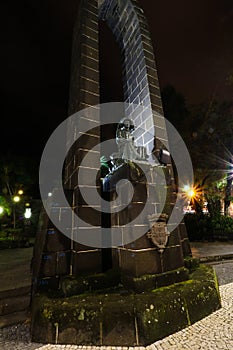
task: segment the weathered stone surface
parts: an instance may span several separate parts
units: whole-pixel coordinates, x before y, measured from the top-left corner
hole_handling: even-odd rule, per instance
[[[54,296],[36,295],[34,298],[32,311],[33,315],[32,333],[34,341],[46,343],[50,343],[92,345],[117,345],[121,346],[148,345],[168,335],[184,328],[206,316],[220,307],[220,297],[216,277],[212,267],[202,266],[192,273],[189,280],[139,294],[130,293],[121,289],[109,291],[104,293],[84,294],[67,298],[54,298]]]
[[[119,272],[110,270],[105,273],[96,274],[92,275],[80,276],[66,276],[60,279],[60,286],[63,293],[64,297],[75,295],[82,294],[86,292],[94,292],[98,290],[106,290],[113,287],[117,287],[120,283],[120,276]]]
[[[184,268],[179,269],[167,272],[156,274],[150,274],[141,276],[137,278],[138,277],[133,277],[129,275],[123,274],[122,276],[122,280],[125,287],[130,290],[137,292],[142,292],[151,290],[162,287],[162,286],[166,286],[183,281],[188,280],[189,276],[188,270]]]

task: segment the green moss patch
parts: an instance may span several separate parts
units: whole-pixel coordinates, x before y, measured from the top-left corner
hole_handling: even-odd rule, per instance
[[[105,273],[83,276],[66,276],[60,279],[60,284],[62,293],[65,297],[75,295],[81,294],[87,292],[91,292],[99,290],[105,290],[110,288],[117,287],[120,283],[120,274],[116,271],[110,270]]]
[[[190,275],[190,280],[155,289],[151,291],[138,294],[116,289],[103,292],[82,294],[70,297],[56,298],[41,294],[34,296],[32,308],[32,339],[36,342],[86,345],[117,345],[122,346],[147,345],[184,328],[206,316],[220,307],[220,298],[216,276],[212,267],[202,265]]]
[[[123,284],[127,289],[138,292],[142,292],[151,290],[176,283],[189,279],[189,270],[183,267],[178,269],[158,274],[144,275],[138,278],[133,277],[125,275],[122,276],[122,280]]]
[[[190,270],[191,272],[198,268],[200,264],[200,259],[191,257],[186,257],[184,260],[185,266],[188,270],[189,268],[189,272]]]

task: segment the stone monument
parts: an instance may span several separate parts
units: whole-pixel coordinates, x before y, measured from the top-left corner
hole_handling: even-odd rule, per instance
[[[174,230],[170,229],[168,218],[174,208],[177,192],[169,150],[167,131],[163,113],[154,54],[147,23],[143,11],[136,0],[81,0],[74,32],[71,73],[69,114],[98,105],[100,100],[98,25],[99,21],[105,21],[112,31],[121,51],[125,109],[124,113],[116,128],[116,137],[117,153],[110,155],[109,168],[96,184],[103,197],[108,197],[110,208],[112,202],[120,193],[127,203],[128,195],[125,182],[121,182],[116,196],[116,185],[119,180],[127,178],[132,184],[134,191],[130,205],[122,209],[123,202],[119,204],[119,210],[106,215],[93,209],[97,203],[86,203],[81,196],[78,179],[81,163],[87,154],[91,154],[90,161],[86,163],[81,180],[81,186],[88,191],[92,189],[92,180],[99,166],[99,159],[104,156],[100,150],[93,152],[93,146],[101,143],[100,114],[96,112],[95,119],[85,112],[81,118],[89,127],[89,132],[82,134],[78,127],[75,134],[80,133],[80,138],[69,151],[65,162],[64,189],[68,201],[74,212],[93,226],[93,234],[106,225],[112,228],[120,228],[122,236],[133,235],[143,228],[145,234],[141,235],[135,240],[125,242],[123,237],[118,245],[106,248],[84,245],[77,240],[66,237],[54,224],[53,219],[65,220],[67,208],[61,207],[54,192],[49,217],[43,210],[34,251],[32,302],[32,339],[39,342],[108,345],[146,345],[192,323],[220,307],[215,278],[212,271],[203,269],[190,277],[199,263],[192,259],[184,222],[180,223]],[[167,194],[164,208],[160,208],[161,204],[157,191],[159,177],[164,177]],[[204,300],[196,300],[197,293],[201,293],[206,287],[210,287]],[[85,227],[76,227],[77,235],[85,234]],[[140,218],[136,225],[126,226],[136,217]],[[147,202],[147,215],[139,216]],[[155,160],[153,166],[147,157],[152,154]],[[67,229],[73,230],[71,219]],[[161,286],[167,286],[162,293]]]

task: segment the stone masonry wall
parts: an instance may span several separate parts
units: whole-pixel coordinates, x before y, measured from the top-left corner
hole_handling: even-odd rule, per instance
[[[156,66],[154,52],[146,19],[136,0],[130,1],[121,1],[114,0],[102,2],[100,9],[100,18],[107,21],[108,26],[110,27],[121,50],[122,62],[123,83],[125,102],[132,104],[127,108],[126,113],[134,122],[139,132],[135,136],[135,141],[142,145],[147,146],[149,152],[161,146],[160,139],[166,147],[167,145],[167,137],[166,128],[163,116],[163,112]],[[154,145],[155,135],[158,140],[158,145]]]
[[[161,148],[168,147],[167,133],[164,119],[154,53],[147,22],[143,12],[136,0],[82,0],[74,31],[71,76],[69,113],[72,114],[85,108],[97,105],[99,101],[99,55],[98,32],[98,20],[105,20],[113,33],[121,51],[124,95],[124,101],[130,104],[125,112],[134,122],[136,127],[135,144],[146,146],[149,153],[153,151],[157,152]],[[98,170],[99,164],[100,152],[92,150],[93,145],[100,143],[100,133],[98,128],[100,119],[97,111],[95,118],[88,116],[88,112],[80,112],[80,122],[89,124],[89,130],[68,154],[66,165],[66,187],[74,190],[74,200],[73,205],[75,210],[81,218],[92,218],[93,230],[101,226],[101,216],[92,208],[101,209],[97,203],[83,203],[79,195],[79,186],[91,189],[88,180]],[[101,265],[101,250],[91,249],[76,243],[72,243],[74,270],[76,269],[76,255],[86,253],[96,262],[96,267]],[[180,256],[179,267],[183,263],[180,243],[181,233],[179,229],[174,233],[170,251],[174,250],[174,254]],[[83,167],[81,163],[86,153],[92,153],[90,164],[85,164],[86,175],[82,183],[78,182],[78,170]],[[170,184],[168,200],[172,210],[175,199],[175,188],[172,168],[167,167],[170,174]],[[79,127],[70,127],[72,135],[68,135],[68,139],[81,136]],[[144,249],[141,243],[134,245],[135,249]],[[82,226],[77,229],[82,232]],[[160,203],[151,203],[156,206]],[[186,240],[185,235],[182,239]]]
[[[73,47],[71,69],[69,115],[79,112],[74,125],[70,125],[66,140],[78,140],[69,151],[66,161],[65,174],[65,187],[74,191],[73,209],[80,218],[85,221],[88,218],[92,218],[93,233],[97,226],[101,226],[101,209],[99,203],[85,203],[80,195],[80,190],[81,186],[85,190],[91,190],[93,186],[92,180],[100,166],[100,150],[98,145],[100,144],[100,131],[99,126],[100,122],[98,108],[97,106],[94,113],[89,113],[87,109],[99,104],[99,59],[98,14],[98,0],[81,0],[80,7],[75,26],[73,36]],[[71,257],[72,273],[76,274],[80,271],[101,271],[101,250],[85,246],[75,242],[71,241],[71,249],[72,253]],[[73,220],[72,235],[76,235],[78,231],[82,236],[82,232],[86,228],[77,227]],[[87,127],[88,131],[83,134],[82,129]],[[82,176],[78,177],[82,170]],[[88,153],[89,158],[85,158]]]

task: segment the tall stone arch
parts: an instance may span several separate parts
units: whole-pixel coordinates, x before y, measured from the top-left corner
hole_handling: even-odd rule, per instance
[[[98,104],[100,95],[99,82],[99,66],[98,23],[100,20],[105,21],[111,30],[119,47],[121,52],[124,101],[132,104],[126,112],[134,121],[138,127],[144,127],[152,136],[155,135],[157,142],[157,151],[160,147],[160,139],[164,145],[167,145],[167,137],[166,128],[163,116],[163,112],[153,46],[151,40],[148,25],[143,11],[136,0],[128,0],[124,1],[114,0],[82,0],[78,17],[74,32],[71,75],[69,112],[72,114],[84,108]],[[142,137],[138,140],[141,144],[149,146],[150,152],[154,146],[152,140],[146,140]],[[141,105],[147,109],[144,113],[137,111],[136,106]]]

